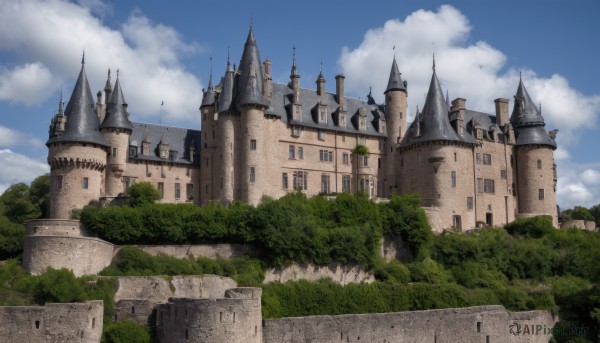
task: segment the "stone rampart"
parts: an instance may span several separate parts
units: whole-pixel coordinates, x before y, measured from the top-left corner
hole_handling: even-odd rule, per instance
[[[59,236],[53,235],[47,236],[36,235],[25,237],[24,241],[23,262],[23,266],[33,274],[38,274],[42,273],[49,267],[57,269],[64,268],[71,269],[76,276],[96,274],[106,267],[110,265],[113,257],[114,245],[97,238],[72,236]]]
[[[226,291],[237,286],[236,282],[230,278],[213,275],[204,275],[200,276],[175,276],[171,277],[145,276],[118,277],[117,290],[114,298],[115,304],[113,316],[113,320],[129,319],[142,324],[147,323],[156,305],[167,303],[171,297],[181,298],[210,299],[222,298]]]
[[[373,274],[365,271],[360,266],[346,266],[337,264],[333,264],[328,266],[315,266],[311,264],[306,264],[302,265],[296,264],[289,265],[291,266],[271,268],[266,270],[264,283],[267,284],[273,282],[282,282],[303,280],[316,281],[325,278],[329,278],[333,281],[344,286],[350,283],[359,283],[363,282],[368,283],[375,281]]]
[[[563,228],[571,228],[573,227],[585,230],[594,231],[596,230],[596,226],[594,221],[584,220],[569,220],[561,223],[560,227]]]
[[[73,236],[86,237],[96,237],[96,235],[88,230],[82,225],[80,225],[80,220],[50,219],[38,219],[26,223],[26,227],[25,236],[65,236],[69,237]]]
[[[84,303],[48,304],[44,306],[12,306],[0,307],[0,341],[16,343],[39,343],[43,342],[54,343],[70,342],[99,343],[101,338],[103,325],[103,301],[89,301]]]
[[[172,256],[178,258],[186,258],[195,259],[199,257],[204,257],[214,259],[220,258],[227,259],[235,257],[249,256],[253,256],[257,254],[255,248],[249,245],[239,244],[200,244],[198,245],[134,245],[134,246],[153,256],[162,255]]]
[[[158,305],[156,319],[156,332],[159,342],[168,343],[172,342],[209,343],[262,343],[261,302],[262,288],[233,288],[225,292],[225,298],[217,299],[203,299],[173,298],[166,304]]]
[[[548,342],[551,336],[547,332],[554,326],[555,320],[548,311],[537,311],[513,313],[506,311],[501,305],[462,308],[393,313],[303,317],[272,319],[264,319],[263,324],[263,343],[317,342],[322,343],[357,342],[380,342],[391,343],[410,342],[414,343],[495,342]],[[538,334],[510,334],[511,326],[516,327],[515,323],[523,327],[539,329]]]

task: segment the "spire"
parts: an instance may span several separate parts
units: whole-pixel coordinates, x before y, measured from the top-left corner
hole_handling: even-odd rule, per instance
[[[293,49],[293,62],[291,72],[291,76],[298,76],[297,68],[296,63],[296,48],[294,44]]]
[[[83,49],[82,58],[82,62],[81,60],[82,68],[85,64],[85,52]]]
[[[398,90],[402,91],[406,93],[406,86],[401,77],[401,73],[399,71],[396,61],[395,57],[394,56],[389,78],[388,85],[384,93],[384,94],[390,91],[394,90]]]
[[[541,114],[541,108],[538,108],[532,100],[525,87],[521,75],[520,76],[519,85],[515,96],[513,112],[511,116],[510,121],[515,130],[517,146],[534,144],[547,145],[556,150],[556,144],[544,128],[545,124],[544,120]]]
[[[63,96],[62,87],[61,88],[60,98],[59,102],[58,115],[62,115],[64,114],[63,109],[64,104],[63,100]]]
[[[240,62],[238,69],[240,74],[236,81],[238,81],[236,99],[244,100],[238,104],[246,104],[251,103],[263,105],[267,103],[263,98],[263,93],[264,77],[263,68],[260,57],[259,52],[254,35],[252,25],[251,25]],[[247,92],[252,92],[252,94],[244,94]]]
[[[208,85],[207,90],[204,92],[202,101],[201,106],[213,105],[215,102],[215,95],[212,83],[212,56],[210,59],[210,73]]]
[[[419,124],[419,137],[415,136],[407,137],[405,145],[426,141],[464,141],[452,127],[449,120],[447,104],[434,68],[432,75],[431,81],[424,105],[420,114],[418,108],[414,123]]]
[[[110,93],[112,92],[111,79],[111,71],[109,67],[106,83],[104,89],[105,92]],[[108,102],[108,99],[106,99],[106,102]]]
[[[435,74],[436,65],[435,62],[435,53],[433,53],[433,58],[432,69]]]
[[[119,79],[119,73],[117,69],[117,76],[114,89],[109,100],[107,100],[106,116],[100,127],[101,129],[108,128],[116,128],[132,130],[133,126],[128,117],[127,110],[127,104],[124,98]]]
[[[82,66],[72,94],[64,112],[67,119],[64,134],[54,137],[48,140],[47,144],[55,142],[82,142],[96,144],[106,147],[110,145],[99,131],[99,119],[97,114],[94,109],[95,108],[94,97],[90,89],[89,83],[85,71],[85,54],[82,58]]]
[[[225,75],[223,78],[221,89],[221,92],[218,99],[218,112],[228,111],[231,109],[233,97],[234,73],[234,71],[231,66],[231,65],[228,59]]]
[[[449,99],[449,97],[448,90],[446,90],[446,98],[445,96],[446,104],[449,111],[451,107],[450,97]]]

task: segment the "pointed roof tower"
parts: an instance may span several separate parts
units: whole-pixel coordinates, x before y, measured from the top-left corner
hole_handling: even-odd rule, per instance
[[[200,107],[205,106],[214,105],[215,101],[215,94],[214,89],[212,83],[212,56],[210,60],[211,67],[208,85],[207,90],[204,92],[202,102]]]
[[[402,80],[400,72],[396,62],[395,56],[394,56],[387,87],[384,93],[384,94],[390,91],[394,90],[398,90],[403,91],[406,93],[407,91],[406,87],[406,83]]]
[[[433,65],[433,73],[430,84],[425,103],[420,113],[415,118],[415,122],[420,128],[418,137],[412,133],[406,136],[403,145],[405,146],[420,142],[441,140],[448,141],[464,141],[456,132],[450,123],[448,115],[448,109],[446,101],[435,70],[435,59]]]
[[[252,24],[250,28],[238,69],[239,76],[237,79],[237,90],[236,99],[240,100],[244,98],[244,102],[238,104],[249,104],[266,105],[266,102],[263,97],[264,75],[258,49],[254,35]]]
[[[545,122],[539,110],[531,99],[523,83],[522,78],[520,78],[519,84],[515,98],[513,112],[511,116],[510,121],[515,130],[516,142],[517,146],[537,144],[550,146],[552,149],[556,149],[556,143],[545,129]]]
[[[117,70],[117,76],[114,89],[109,100],[107,102],[107,111],[106,116],[100,128],[115,128],[132,130],[133,126],[128,117],[127,110],[127,104],[125,101],[119,79],[119,74]]]
[[[65,115],[67,118],[64,134],[49,139],[46,144],[57,142],[79,142],[97,144],[107,148],[109,144],[103,135],[99,132],[99,118],[94,109],[94,100],[85,71],[85,54],[82,59],[82,66],[76,83],[70,99],[65,109]]]
[[[231,66],[229,59],[228,58],[227,64],[225,76],[224,76],[222,81],[221,92],[218,98],[218,112],[228,111],[232,109],[233,94],[234,78],[234,71]]]

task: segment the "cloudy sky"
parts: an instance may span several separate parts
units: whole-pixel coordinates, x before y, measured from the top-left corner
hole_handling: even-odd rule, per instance
[[[408,86],[410,120],[417,106],[422,106],[431,73],[431,56],[435,52],[438,77],[451,98],[466,97],[468,108],[493,113],[494,98],[511,98],[516,91],[520,72],[533,99],[541,104],[548,129],[559,129],[559,149],[554,153],[559,172],[558,203],[564,209],[580,204],[587,207],[600,203],[600,119],[600,73],[597,37],[600,25],[595,17],[600,11],[600,2],[594,0],[560,1],[436,1],[316,1],[288,2],[279,0],[227,2],[221,1],[141,1],[81,0],[77,1],[41,0],[2,0],[0,4],[0,193],[13,182],[28,181],[47,171],[45,142],[50,119],[56,111],[61,94],[68,100],[80,67],[82,52],[86,53],[86,71],[94,93],[104,87],[108,68],[112,69],[114,78],[117,68],[133,120],[199,128],[198,108],[201,101],[201,90],[207,83],[213,57],[213,73],[216,80],[224,73],[228,52],[233,63],[238,63],[249,26],[252,20],[262,58],[271,58],[274,78],[278,82],[288,81],[294,45],[302,87],[313,88],[321,63],[329,92],[334,90],[334,76],[340,72],[346,75],[346,91],[351,96],[365,98],[370,86],[377,100],[381,101],[394,54]]]

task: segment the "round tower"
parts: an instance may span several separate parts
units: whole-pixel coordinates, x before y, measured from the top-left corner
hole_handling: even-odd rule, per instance
[[[99,119],[94,109],[94,98],[91,92],[85,71],[83,58],[82,67],[73,92],[65,110],[66,123],[63,132],[51,132],[49,139],[46,144],[49,149],[48,160],[51,170],[50,203],[49,217],[55,219],[69,219],[73,209],[81,208],[86,205],[92,200],[97,200],[104,192],[104,175],[107,159],[108,142],[99,130]]]
[[[238,120],[238,116],[234,111],[232,100],[233,100],[233,94],[234,72],[228,60],[225,76],[222,83],[221,91],[218,97],[217,106],[218,110],[216,155],[219,156],[220,163],[218,166],[219,174],[219,178],[215,183],[215,187],[217,183],[220,190],[219,200],[225,204],[230,204],[234,199],[234,166],[235,162],[234,158],[235,140],[235,125]],[[202,143],[203,148],[205,143]]]
[[[407,82],[402,80],[396,61],[394,56],[387,87],[384,93],[386,107],[387,135],[385,157],[386,155],[386,169],[385,194],[389,197],[391,193],[398,190],[398,176],[396,172],[398,169],[397,162],[394,156],[394,149],[400,142],[407,127],[407,117],[406,113],[407,105]]]
[[[126,170],[127,160],[127,150],[129,145],[129,141],[133,128],[133,126],[129,119],[129,114],[127,110],[127,104],[124,99],[117,71],[117,77],[113,92],[106,92],[107,101],[106,108],[106,115],[100,127],[101,132],[108,141],[110,145],[107,163],[108,167],[106,170],[106,191],[105,196],[112,197],[116,197],[123,194],[126,190],[122,178],[122,174]],[[106,85],[110,85],[110,75]]]
[[[517,192],[518,202],[518,217],[527,217],[541,215],[552,215],[554,226],[558,226],[558,217],[556,205],[555,173],[553,157],[553,151],[557,148],[554,140],[545,129],[545,123],[540,111],[532,101],[521,79],[520,81],[515,98],[513,113],[510,120],[515,132],[516,139],[515,146]]]
[[[200,107],[201,117],[201,127],[202,135],[200,149],[200,155],[202,159],[200,166],[200,178],[199,183],[203,188],[200,189],[200,203],[206,203],[207,201],[217,199],[214,179],[218,171],[215,156],[215,151],[217,147],[217,136],[216,138],[217,123],[215,103],[215,94],[212,82],[212,69],[211,72],[207,90],[203,92],[203,99]]]

